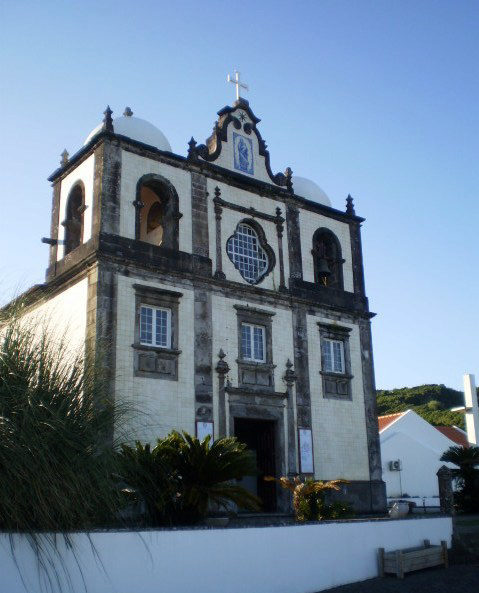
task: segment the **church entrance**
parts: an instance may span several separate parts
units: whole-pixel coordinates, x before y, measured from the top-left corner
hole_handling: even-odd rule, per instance
[[[276,486],[274,482],[266,482],[263,478],[268,475],[276,477],[275,446],[275,437],[276,421],[240,418],[234,418],[234,434],[241,442],[245,443],[255,456],[258,475],[245,477],[239,482],[247,489],[260,497],[263,502],[262,510],[265,512],[272,512],[276,511]]]

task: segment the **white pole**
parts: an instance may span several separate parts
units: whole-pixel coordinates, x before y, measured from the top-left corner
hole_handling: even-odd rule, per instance
[[[465,420],[467,436],[469,443],[477,446],[479,443],[479,411],[477,394],[474,375],[470,374],[466,374],[463,376],[465,396]]]

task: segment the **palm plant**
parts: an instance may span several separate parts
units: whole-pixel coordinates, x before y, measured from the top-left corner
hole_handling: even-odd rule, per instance
[[[459,491],[455,496],[458,506],[463,510],[467,512],[475,512],[479,510],[479,472],[476,468],[479,464],[479,447],[475,446],[466,447],[462,446],[451,446],[448,450],[444,452],[440,459],[442,461],[449,462],[458,466],[458,479]]]
[[[252,510],[258,510],[260,503],[259,499],[242,487],[235,483],[236,479],[255,473],[255,462],[244,444],[231,437],[221,438],[210,445],[210,436],[201,441],[185,432],[181,434],[175,431],[163,439],[159,439],[151,451],[148,445],[137,443],[135,449],[124,445],[121,453],[124,462],[123,479],[145,502],[149,515],[149,520],[155,524],[194,524],[203,519],[214,505],[218,508],[226,510],[231,503]]]
[[[325,493],[332,490],[339,491],[342,484],[347,483],[345,480],[317,481],[310,479],[303,481],[297,476],[291,480],[285,476],[278,479],[271,476],[267,476],[263,479],[267,481],[275,481],[279,483],[281,487],[290,491],[293,497],[293,506],[297,520],[301,522],[313,520],[332,519],[343,517],[351,514],[351,509],[347,504],[336,502],[329,504],[325,502]]]

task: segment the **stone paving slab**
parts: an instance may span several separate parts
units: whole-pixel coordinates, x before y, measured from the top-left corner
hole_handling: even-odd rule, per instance
[[[447,569],[441,568],[434,568],[406,574],[403,580],[390,575],[380,578],[371,579],[361,582],[329,589],[326,593],[479,593],[479,565],[457,565],[451,566]]]

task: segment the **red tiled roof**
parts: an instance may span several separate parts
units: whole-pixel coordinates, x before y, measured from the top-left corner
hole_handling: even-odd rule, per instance
[[[399,412],[401,413],[397,413],[381,416],[378,417],[379,431],[381,431],[391,424],[392,422],[404,414],[406,413],[404,412]]]
[[[452,441],[458,445],[466,447],[469,447],[469,443],[468,443],[466,435],[455,427],[453,426],[436,426],[435,428],[443,434]]]

